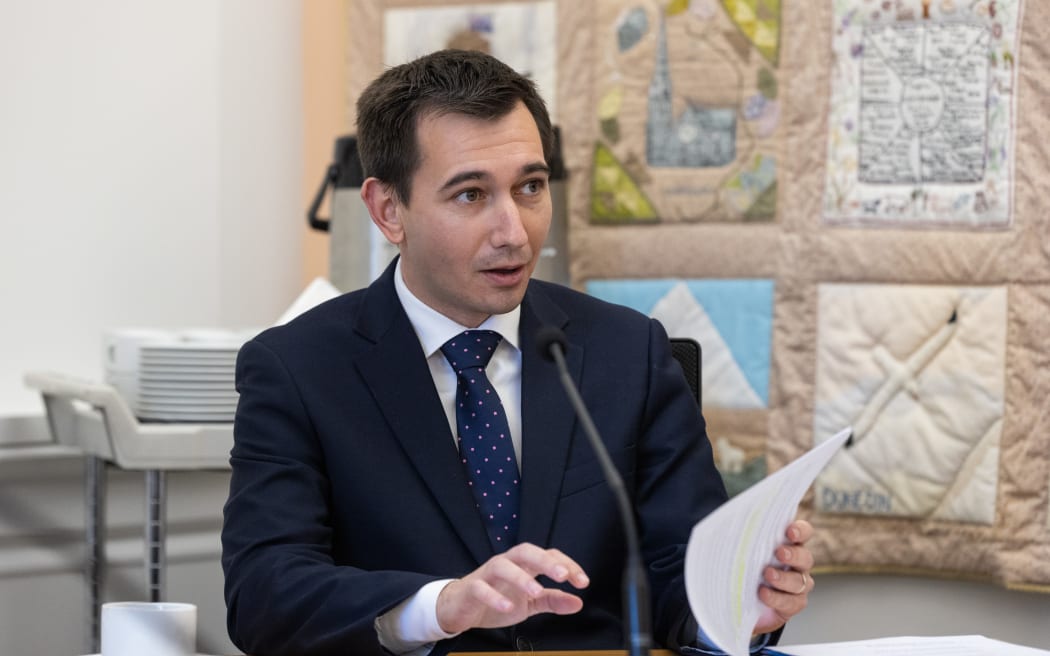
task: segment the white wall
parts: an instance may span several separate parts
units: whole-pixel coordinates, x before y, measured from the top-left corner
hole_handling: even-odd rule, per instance
[[[999,586],[975,582],[886,575],[828,575],[817,576],[809,607],[787,626],[781,644],[799,644],[867,639],[900,635],[923,636],[954,635],[981,635],[1003,641],[1050,650],[1050,594],[1007,590]]]
[[[0,0],[0,654],[78,655],[85,652],[81,466],[79,458],[57,456],[49,447],[25,449],[12,444],[45,440],[39,397],[22,386],[24,371],[46,369],[102,380],[102,331],[118,326],[251,328],[271,323],[302,289],[302,108],[301,3],[287,0]],[[169,474],[169,598],[200,606],[200,649],[209,653],[236,653],[225,634],[218,536],[229,473],[190,472]],[[145,598],[142,565],[143,474],[112,471],[109,498],[110,571],[106,599]]]
[[[301,288],[301,179],[302,86],[300,3],[283,0],[151,0],[0,2],[0,322],[0,417],[41,412],[37,395],[23,388],[22,373],[30,369],[49,369],[99,379],[101,375],[101,332],[111,327],[261,326],[275,319]]]

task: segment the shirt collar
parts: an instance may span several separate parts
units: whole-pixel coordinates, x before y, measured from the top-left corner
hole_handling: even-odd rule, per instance
[[[450,339],[469,328],[461,325],[425,304],[409,290],[403,279],[400,257],[396,265],[394,278],[395,288],[400,301],[428,359]],[[508,312],[491,316],[475,329],[495,331],[501,335],[504,342],[516,349],[520,350],[519,340],[520,304]]]

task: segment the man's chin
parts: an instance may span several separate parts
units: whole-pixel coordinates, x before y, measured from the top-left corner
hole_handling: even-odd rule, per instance
[[[496,293],[489,296],[489,301],[486,305],[488,314],[493,315],[500,314],[504,314],[511,311],[520,305],[524,296],[527,285],[527,279],[526,282],[519,286],[512,289],[501,289]]]

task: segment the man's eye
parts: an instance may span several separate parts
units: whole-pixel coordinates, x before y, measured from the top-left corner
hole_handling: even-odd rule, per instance
[[[465,202],[470,202],[472,203],[481,200],[482,196],[481,190],[473,189],[469,189],[461,192],[456,196],[457,200]]]
[[[534,195],[540,193],[544,187],[545,184],[543,180],[535,179],[537,180],[531,180],[522,185],[522,192],[528,195]]]

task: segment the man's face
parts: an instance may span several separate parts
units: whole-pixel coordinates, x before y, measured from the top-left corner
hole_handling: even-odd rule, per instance
[[[467,327],[476,327],[490,315],[508,312],[520,303],[551,223],[552,209],[548,184],[549,170],[545,162],[541,140],[534,119],[522,103],[507,115],[492,122],[459,114],[423,116],[416,127],[422,161],[412,180],[410,204],[396,204],[401,230],[399,244],[403,276],[409,289],[427,305]]]

